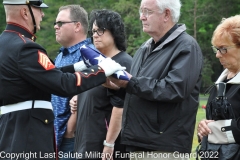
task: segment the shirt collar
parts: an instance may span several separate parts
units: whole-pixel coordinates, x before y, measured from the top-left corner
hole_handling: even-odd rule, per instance
[[[67,48],[63,47],[60,48],[60,52],[64,53],[62,54],[64,55],[75,52],[75,51],[79,49],[79,47],[83,46],[84,44],[88,45],[87,44],[91,43],[91,39],[89,38],[87,38],[87,39],[76,44],[72,46],[68,47]]]
[[[168,38],[178,27],[178,26],[176,23],[165,35],[161,38],[160,39],[156,44],[153,39],[151,45],[151,47],[152,45],[151,50],[153,50]]]

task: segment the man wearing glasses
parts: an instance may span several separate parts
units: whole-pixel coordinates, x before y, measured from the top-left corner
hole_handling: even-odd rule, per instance
[[[86,39],[88,31],[88,17],[87,13],[84,8],[79,5],[66,5],[68,6],[63,6],[59,8],[59,12],[56,18],[56,23],[55,21],[54,26],[56,37],[56,41],[62,45],[59,55],[55,58],[55,67],[61,67],[75,63],[82,60],[80,50],[80,46],[86,45],[94,47],[90,39]],[[64,97],[53,95],[51,100],[53,107],[55,119],[54,122],[56,136],[56,140],[58,149],[62,154],[66,153],[68,154],[73,152],[74,142],[76,123],[76,119],[77,113],[72,115],[70,111],[69,100],[73,97]],[[70,157],[66,158],[67,159],[71,159]]]
[[[132,160],[136,159],[147,160],[145,159],[183,160],[188,159],[191,150],[195,123],[198,106],[198,99],[200,87],[201,72],[203,60],[201,49],[195,39],[186,33],[186,28],[184,24],[177,24],[180,16],[180,11],[181,5],[180,0],[142,0],[139,11],[142,24],[143,31],[152,37],[144,43],[136,52],[133,58],[132,66],[129,74],[130,81],[118,80],[112,77],[111,79],[117,86],[126,88],[126,94],[123,113],[122,132],[122,144],[127,145],[127,150],[136,155]],[[143,155],[143,159],[138,157]]]
[[[51,160],[56,159],[57,155],[55,148],[55,144],[54,127],[53,123],[54,117],[52,110],[51,99],[51,94],[55,94],[61,96],[71,96],[75,95],[99,85],[105,82],[107,77],[115,72],[125,68],[109,58],[103,60],[99,65],[93,66],[88,69],[80,63],[76,63],[60,69],[55,66],[48,57],[45,49],[40,45],[35,42],[36,36],[34,35],[40,28],[40,23],[44,15],[42,8],[49,7],[40,0],[4,0],[3,2],[6,15],[7,26],[0,36],[0,105],[1,109],[0,126],[0,159],[10,160],[15,159],[42,159]],[[83,73],[78,71],[85,69]]]

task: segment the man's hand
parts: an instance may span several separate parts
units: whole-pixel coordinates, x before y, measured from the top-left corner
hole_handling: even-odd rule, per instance
[[[119,90],[121,88],[119,87],[115,84],[111,82],[109,78],[107,78],[105,83],[101,85],[107,88],[115,90]]]
[[[116,79],[116,78],[109,76],[108,79],[117,86],[119,87],[126,88],[127,85],[129,81]],[[128,75],[129,79],[131,79],[132,75],[131,75],[127,72],[126,71],[124,72]]]

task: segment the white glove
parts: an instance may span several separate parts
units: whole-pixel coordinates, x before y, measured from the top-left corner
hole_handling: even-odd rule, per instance
[[[117,71],[121,70],[125,70],[126,68],[127,67],[123,67],[118,63],[117,63],[113,60],[110,58],[106,58],[103,60],[98,64],[105,72],[106,77],[110,76],[111,75]]]
[[[81,61],[74,64],[75,73],[76,72],[82,71],[86,69],[87,69],[87,67],[83,61]]]

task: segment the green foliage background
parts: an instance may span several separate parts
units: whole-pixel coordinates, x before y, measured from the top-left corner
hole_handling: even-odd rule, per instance
[[[233,16],[240,13],[240,5],[239,0],[181,0],[182,3],[181,16],[179,23],[184,23],[187,27],[187,32],[195,38],[198,42],[202,50],[204,57],[204,62],[202,87],[202,91],[204,91],[206,87],[210,86],[217,78],[223,69],[219,63],[215,56],[211,50],[211,37],[214,30],[224,16],[225,17]],[[58,12],[58,7],[69,4],[79,4],[86,9],[89,14],[93,9],[111,9],[120,13],[124,21],[126,27],[128,47],[127,51],[130,55],[134,55],[134,54],[137,49],[143,42],[149,38],[148,34],[143,33],[141,23],[139,19],[138,9],[141,1],[139,0],[45,0],[44,2],[49,5],[49,9],[44,9],[45,16],[41,24],[41,30],[37,34],[37,42],[41,44],[47,50],[50,57],[54,59],[58,53],[60,46],[55,40],[55,31],[53,27],[53,21],[54,23]],[[0,33],[5,29],[5,15],[3,5],[0,5]]]

